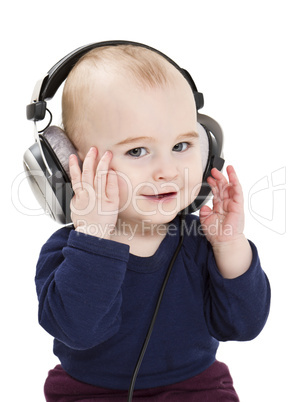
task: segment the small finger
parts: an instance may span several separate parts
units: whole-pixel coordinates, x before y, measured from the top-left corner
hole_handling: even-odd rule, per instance
[[[97,172],[98,172],[102,171],[106,173],[108,171],[110,162],[111,162],[112,156],[112,152],[110,151],[106,151],[103,155],[98,164],[97,168]]]
[[[110,162],[112,158],[112,154],[110,151],[106,151],[100,160],[97,167],[96,171],[95,184],[95,188],[96,192],[100,191],[100,194],[105,194],[106,190],[107,173],[108,173]]]
[[[207,180],[208,183],[211,188],[211,190],[215,199],[219,200],[223,198],[224,194],[224,188],[229,185],[225,183],[224,184],[217,180],[211,177],[208,177]]]
[[[230,183],[234,184],[235,185],[240,184],[238,178],[238,177],[235,170],[233,166],[229,165],[228,167],[227,165],[227,172],[229,179]]]
[[[220,201],[228,197],[229,190],[232,185],[227,179],[218,169],[214,168],[213,168],[211,172],[212,176],[210,176],[207,180],[212,189],[213,195],[219,197]]]
[[[111,171],[110,169],[107,176],[106,189],[106,195],[109,200],[114,202],[118,200],[119,195],[118,180],[117,175],[115,171],[111,169]]]
[[[211,174],[214,179],[219,180],[227,181],[227,180],[222,172],[216,168],[214,168],[211,170]]]
[[[82,188],[81,179],[81,172],[76,155],[72,154],[71,154],[69,158],[69,170],[71,182],[72,187],[74,192],[75,192]]]
[[[227,187],[229,183],[227,179],[223,173],[217,169],[215,168],[214,167],[211,171],[211,173],[212,177],[209,177],[213,180],[214,179],[217,183],[218,187],[221,189]]]
[[[243,197],[243,195],[242,188],[235,170],[233,166],[232,167],[231,165],[227,167],[227,172],[229,179],[229,181],[232,187],[233,195],[235,201],[240,202],[242,201]]]
[[[91,147],[86,156],[83,163],[82,172],[82,184],[83,188],[85,184],[86,187],[90,186],[93,186],[96,164],[97,151],[96,147]]]
[[[207,179],[207,181],[211,188],[212,187],[217,187],[217,181],[212,177],[210,175]]]

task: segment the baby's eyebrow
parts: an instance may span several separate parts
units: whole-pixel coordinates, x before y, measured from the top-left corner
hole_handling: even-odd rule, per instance
[[[179,135],[176,139],[178,141],[184,140],[189,139],[187,140],[193,139],[197,139],[199,138],[199,134],[195,131],[193,131],[183,134]]]
[[[124,145],[131,144],[137,142],[144,142],[142,141],[149,142],[153,142],[156,140],[152,137],[146,136],[140,136],[138,137],[129,137],[124,140],[119,142],[115,144],[116,146],[120,145]]]
[[[154,137],[146,136],[141,136],[137,137],[129,137],[124,140],[119,142],[115,144],[116,146],[132,144],[136,142],[156,142],[156,140]],[[176,141],[179,142],[179,141],[188,139],[188,140],[192,139],[196,139],[199,137],[198,133],[194,131],[190,131],[190,132],[177,136]]]

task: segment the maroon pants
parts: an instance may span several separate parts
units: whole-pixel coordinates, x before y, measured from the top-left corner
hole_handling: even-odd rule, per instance
[[[227,366],[223,363],[215,361],[210,367],[200,374],[188,380],[171,385],[142,390],[135,390],[133,396],[133,401],[143,402],[147,401],[154,402],[238,402],[239,399],[233,387],[233,382]],[[59,364],[54,369],[50,371],[44,387],[45,397],[47,402],[92,402],[96,401],[113,402],[126,402],[128,395],[127,391],[105,389],[77,381],[66,373]]]

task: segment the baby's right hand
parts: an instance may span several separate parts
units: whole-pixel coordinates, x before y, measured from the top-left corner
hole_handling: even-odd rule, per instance
[[[69,159],[69,166],[72,186],[74,193],[70,206],[71,210],[71,217],[76,230],[88,234],[102,238],[109,239],[111,234],[115,227],[118,218],[119,198],[119,191],[116,171],[109,168],[112,157],[112,153],[108,150],[100,160],[96,169],[96,159],[98,151],[95,147],[91,147],[83,162],[82,173],[75,155],[71,155]]]

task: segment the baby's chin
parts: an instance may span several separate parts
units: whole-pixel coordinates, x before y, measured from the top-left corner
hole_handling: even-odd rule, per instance
[[[153,227],[159,226],[163,226],[169,224],[177,215],[179,211],[172,211],[171,213],[163,214],[148,215],[128,216],[124,214],[119,214],[118,218],[118,222],[120,225],[131,226],[136,226],[144,231],[149,230]]]

